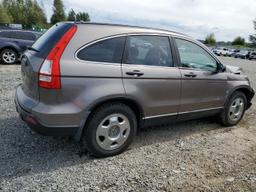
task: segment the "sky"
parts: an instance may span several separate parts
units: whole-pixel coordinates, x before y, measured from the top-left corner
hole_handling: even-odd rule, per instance
[[[88,12],[93,22],[115,23],[160,28],[184,33],[198,39],[205,39],[207,34],[214,33],[217,41],[232,41],[236,36],[241,36],[248,41],[249,35],[256,33],[253,28],[253,20],[256,19],[256,0],[63,0],[66,12],[73,8],[75,12],[82,11]],[[49,20],[52,13],[52,4],[53,0],[41,0],[45,9],[46,14]]]

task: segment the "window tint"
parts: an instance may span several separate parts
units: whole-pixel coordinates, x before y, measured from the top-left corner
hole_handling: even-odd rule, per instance
[[[36,36],[31,32],[27,32],[15,31],[3,31],[1,32],[0,33],[0,37],[10,38],[17,39],[25,40],[29,40],[33,41],[36,40]]]
[[[158,66],[173,66],[173,64],[170,45],[168,37],[152,36],[131,36],[127,38],[126,55],[125,63],[128,64],[132,64]]]
[[[0,32],[0,37],[5,37],[6,35],[6,33],[4,32]]]
[[[58,23],[54,25],[41,36],[40,37],[32,46],[35,49],[39,51],[40,52],[36,55],[43,58],[47,56],[48,54],[52,49],[55,45],[66,32],[73,24],[71,23]]]
[[[9,38],[16,38],[16,32],[12,31],[3,31],[0,33],[0,37]]]
[[[82,60],[92,61],[101,62],[120,63],[121,63],[123,50],[124,49],[125,37],[115,37],[117,38],[106,39],[108,40],[103,40],[99,42],[92,44],[78,52],[77,57]]]
[[[16,38],[19,39],[24,40],[28,40],[32,41],[36,40],[36,38],[34,34],[30,32],[17,32],[16,34]]]
[[[204,49],[197,45],[191,42],[185,40],[177,39],[176,38],[176,42],[179,53],[180,58],[182,66],[183,67],[193,68],[198,69],[214,71],[217,67],[217,63]]]

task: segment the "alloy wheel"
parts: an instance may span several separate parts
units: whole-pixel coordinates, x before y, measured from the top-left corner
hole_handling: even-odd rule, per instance
[[[125,143],[129,136],[131,127],[130,128],[130,123],[127,117],[122,114],[116,113],[117,114],[112,114],[103,119],[98,126],[96,132],[96,140],[98,145],[103,149],[108,151],[117,149],[123,145]]]

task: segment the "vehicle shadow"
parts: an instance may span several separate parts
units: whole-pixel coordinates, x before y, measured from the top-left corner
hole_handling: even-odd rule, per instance
[[[137,136],[133,145],[133,147],[142,147],[148,145],[152,145],[152,144],[165,142],[173,140],[178,140],[186,138],[188,136],[195,134],[208,134],[209,131],[220,129],[223,129],[223,126],[218,123],[215,117],[207,117],[209,118],[204,118],[200,119],[181,122],[172,123],[164,125],[151,127],[147,127],[140,130]]]
[[[95,158],[87,154],[81,155],[80,147],[77,143],[70,139],[64,139],[41,136],[31,131],[17,116],[14,117],[0,120],[0,180],[7,180],[21,176],[53,171],[62,168],[87,163],[95,159]],[[184,138],[187,136],[198,133],[203,134],[215,129],[221,128],[221,126],[216,123],[211,119],[203,119],[169,125],[145,128],[140,131],[133,144],[129,149],[130,150],[148,145]],[[109,160],[107,159],[102,159],[102,161]],[[110,158],[119,158],[117,156]]]

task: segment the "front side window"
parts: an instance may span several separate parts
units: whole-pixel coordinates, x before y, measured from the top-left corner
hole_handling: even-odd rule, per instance
[[[193,68],[203,70],[215,71],[217,68],[217,63],[213,57],[211,57],[209,53],[207,53],[204,49],[197,45],[191,42],[185,40],[179,39],[175,39],[179,54],[182,67],[191,68]]]
[[[173,66],[172,56],[171,51],[169,39],[168,37],[154,36],[131,36],[127,38],[126,53],[126,57],[124,63],[128,64],[139,65],[160,66],[164,66],[168,67]]]
[[[91,61],[100,62],[119,63],[121,63],[124,46],[125,41],[125,37],[116,37],[109,39],[100,41],[86,47],[78,52],[77,57],[81,60]]]

